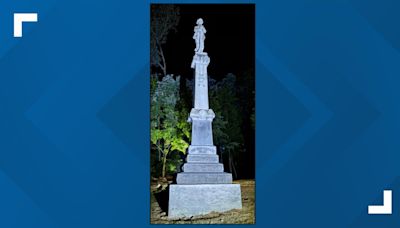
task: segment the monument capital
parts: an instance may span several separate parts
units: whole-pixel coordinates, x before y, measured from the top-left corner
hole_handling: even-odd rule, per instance
[[[209,65],[210,61],[210,59],[207,53],[205,52],[201,53],[195,53],[195,56],[194,54],[193,59],[191,64],[191,68],[195,69],[196,64],[198,64],[202,65],[206,67]]]

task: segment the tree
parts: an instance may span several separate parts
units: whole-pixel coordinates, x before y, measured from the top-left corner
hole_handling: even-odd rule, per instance
[[[255,169],[249,169],[246,167],[254,167],[255,163],[255,123],[255,84],[254,69],[250,68],[242,72],[240,72],[240,76],[237,77],[237,91],[239,103],[241,108],[241,112],[243,117],[242,127],[244,142],[244,150],[240,157],[241,163],[238,169],[242,169],[244,171],[242,173],[244,177],[254,177],[255,173]]]
[[[236,76],[232,74],[227,74],[221,81],[217,82],[210,81],[210,105],[216,114],[221,116],[215,119],[216,131],[213,132],[216,144],[221,148],[222,156],[227,155],[229,171],[237,177],[237,163],[239,160],[239,153],[242,149],[243,142],[242,121],[243,117],[241,111],[237,94]]]
[[[176,26],[178,25],[180,17],[179,14],[179,7],[169,4],[151,4],[151,31],[150,38],[151,36],[150,45],[151,51],[150,62],[152,66],[159,67],[162,71],[165,77],[167,74],[167,67],[166,60],[164,55],[163,46],[166,43],[168,35],[171,31],[176,31]]]
[[[151,94],[151,143],[162,156],[162,167],[161,176],[165,178],[167,169],[167,160],[172,151],[177,151],[185,155],[186,150],[189,145],[188,143],[190,136],[189,124],[183,119],[183,111],[177,110],[177,104],[179,100],[180,77],[178,75],[175,80],[172,75],[164,76],[161,81],[157,81],[152,83],[153,88]]]

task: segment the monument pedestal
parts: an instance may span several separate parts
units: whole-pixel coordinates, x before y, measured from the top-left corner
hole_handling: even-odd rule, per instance
[[[234,209],[242,209],[241,194],[240,184],[204,184],[188,185],[174,184],[169,186],[169,197],[168,218],[173,219],[207,214],[211,212],[223,212]]]

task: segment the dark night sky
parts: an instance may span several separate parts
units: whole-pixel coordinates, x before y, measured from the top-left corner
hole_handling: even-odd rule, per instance
[[[193,29],[196,24],[196,20],[201,17],[204,21],[204,25],[207,31],[206,35],[204,52],[207,52],[211,60],[207,73],[218,80],[228,73],[233,73],[239,76],[241,72],[254,69],[255,55],[255,4],[195,4],[183,4],[178,6],[180,7],[180,21],[176,32],[171,32],[165,45],[165,52],[167,64],[167,72],[187,78],[192,78],[193,72],[190,66],[194,52],[195,44],[193,38]]]

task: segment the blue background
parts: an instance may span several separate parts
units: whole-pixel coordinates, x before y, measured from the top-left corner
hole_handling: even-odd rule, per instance
[[[22,1],[0,0],[0,227],[144,227],[149,223],[149,2],[115,0],[111,1],[52,0]],[[349,0],[318,1],[314,0],[256,1],[256,126],[257,132],[256,225],[262,227],[398,227],[400,223],[400,101],[400,2],[396,0],[379,1]],[[12,14],[16,12],[39,12],[39,22],[24,24],[24,38],[12,38]],[[393,215],[367,216],[368,204],[381,204],[383,189],[393,189]]]

